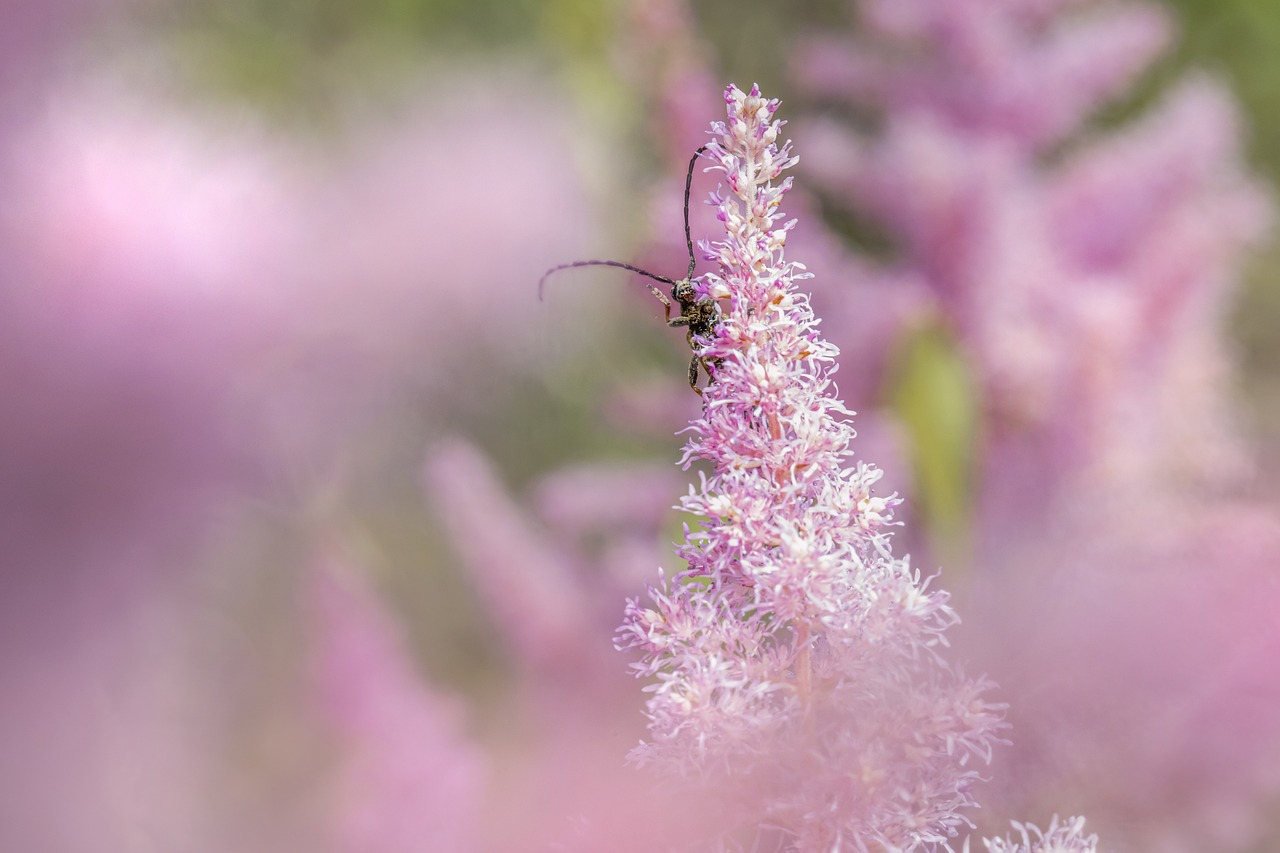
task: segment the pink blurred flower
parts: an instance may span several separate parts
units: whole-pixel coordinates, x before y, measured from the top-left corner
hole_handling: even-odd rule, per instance
[[[1273,572],[1280,549],[1280,527],[1271,508],[1232,504],[1166,514],[1161,519],[1095,519],[1085,529],[1068,520],[1053,532],[1001,555],[977,578],[968,611],[973,617],[962,647],[992,669],[1011,705],[1015,749],[1004,755],[986,804],[1002,810],[1026,813],[1061,807],[1090,810],[1090,820],[1106,827],[1109,838],[1128,847],[1166,851],[1252,849],[1260,831],[1259,800],[1278,787],[1280,672],[1270,652],[1280,640],[1273,615],[1280,602],[1280,583]]]
[[[462,851],[476,849],[486,769],[478,749],[462,737],[460,708],[448,704],[423,683],[390,618],[343,558],[323,555],[311,574],[309,594],[315,634],[314,669],[316,700],[313,709],[334,733],[340,764],[329,810],[331,850],[358,853],[411,853],[427,849]]]
[[[7,597],[4,607],[50,631],[95,630],[128,614],[131,600],[194,562],[193,543],[207,531],[230,496],[261,488],[261,435],[239,395],[260,338],[259,317],[230,284],[280,272],[275,249],[293,220],[283,170],[261,152],[131,101],[81,91],[50,93],[50,109],[41,123],[14,129],[1,166],[8,191],[0,233],[0,275],[7,281],[0,298],[0,386],[8,402],[0,416],[0,528],[5,530],[2,562],[7,585],[24,592]]]
[[[1046,165],[1040,154],[1107,96],[1119,93],[1164,41],[1165,22],[1150,8],[1120,5],[1061,14],[1048,5],[993,7],[984,14],[962,15],[958,8],[911,3],[890,12],[870,2],[863,9],[885,36],[875,44],[853,43],[842,54],[864,63],[877,95],[849,86],[837,94],[863,104],[870,98],[884,113],[885,130],[878,138],[862,142],[826,123],[815,169],[837,189],[835,200],[886,225],[900,244],[899,276],[923,282],[977,372],[988,417],[988,443],[983,455],[983,516],[1000,521],[1058,511],[1059,488],[1044,488],[1045,475],[1071,489],[1125,486],[1125,494],[1164,492],[1170,479],[1221,483],[1241,474],[1243,457],[1225,405],[1227,362],[1221,339],[1224,297],[1243,249],[1256,242],[1270,218],[1261,194],[1239,170],[1233,112],[1220,91],[1202,80],[1182,85],[1151,114],[1116,136],[1076,146],[1059,166]],[[1028,118],[1029,125],[1060,127],[1053,135],[1016,132],[994,108],[958,115],[952,89],[961,85],[977,102],[1024,103],[1003,93],[1003,87],[1043,72],[1050,77],[1024,105],[1033,113],[1079,102],[1060,119]],[[1041,50],[1040,40],[1090,29],[1110,15],[1128,20],[1152,50],[1136,52],[1121,42],[1061,36],[1074,58],[1061,62]],[[909,99],[894,86],[900,71],[922,82]],[[1013,61],[1021,73],[980,74],[971,70]],[[1103,89],[1085,84],[1105,68],[1122,68]],[[909,50],[920,41],[933,47],[926,62]]]
[[[466,207],[481,161],[445,180],[435,164],[443,158],[522,164],[531,147],[559,144],[555,111],[530,92],[513,108],[504,98],[454,95],[458,102],[430,102],[418,123],[352,135],[350,148],[324,157],[312,146],[228,115],[203,114],[131,93],[107,71],[99,82],[55,89],[42,122],[13,129],[2,165],[7,192],[0,232],[3,277],[0,382],[9,403],[1,419],[0,529],[13,528],[10,547],[47,549],[62,566],[100,554],[107,539],[138,548],[177,537],[187,524],[206,525],[211,506],[262,486],[264,471],[293,473],[334,455],[409,394],[439,396],[460,392],[454,383],[527,361],[534,336],[519,333],[532,294],[524,273],[564,246],[589,215],[574,181],[541,168],[510,168],[503,183],[508,197],[565,209],[565,215],[495,221],[510,205]],[[459,155],[439,140],[424,114],[445,107],[455,120],[482,125],[501,114],[527,128],[518,141],[491,134]],[[491,227],[499,227],[513,250],[495,254],[482,246]],[[4,564],[14,574],[34,557],[15,552]],[[456,368],[458,351],[468,351],[475,370]],[[457,298],[458,281],[486,298]],[[574,340],[568,321],[557,339]]]
[[[119,68],[97,67],[87,77],[40,80],[44,111],[5,119],[0,175],[7,192],[0,216],[0,438],[0,565],[6,592],[0,604],[7,699],[0,728],[24,753],[0,770],[0,789],[26,792],[5,824],[22,849],[123,847],[103,825],[120,818],[109,795],[116,769],[90,759],[80,762],[59,744],[76,743],[80,754],[111,753],[111,707],[95,700],[103,681],[149,684],[160,664],[128,639],[160,600],[195,615],[201,602],[167,598],[244,548],[251,535],[243,522],[270,501],[265,514],[320,502],[372,443],[381,451],[394,441],[383,428],[411,405],[436,421],[448,400],[469,395],[468,379],[509,375],[527,366],[545,325],[532,332],[524,319],[535,301],[528,273],[593,229],[581,185],[570,173],[553,173],[529,151],[558,149],[569,120],[535,80],[450,86],[450,96],[423,91],[391,118],[364,115],[329,149],[232,110],[195,106],[151,93]],[[466,127],[518,121],[521,134],[481,134],[462,151],[439,133],[435,109]],[[477,183],[490,163],[506,163],[501,201],[478,201]],[[178,713],[173,752],[217,761],[181,736],[201,728]],[[204,809],[163,806],[175,825],[196,838]],[[67,804],[61,792],[82,794],[83,821],[54,826]],[[581,316],[563,319],[556,339],[571,352]],[[140,690],[130,711],[141,724],[155,713]],[[140,799],[164,777],[139,771]],[[513,251],[491,252],[492,229],[499,228]],[[170,790],[151,792],[159,805],[186,783],[175,772]],[[156,750],[169,750],[168,729],[156,725]],[[557,210],[556,216],[526,216],[534,208]],[[100,648],[123,649],[106,661]],[[152,748],[141,733],[138,755]]]
[[[654,120],[647,126],[657,131],[651,140],[674,175],[682,175],[690,153],[704,141],[705,117],[716,108],[714,73],[703,59],[708,49],[696,31],[692,11],[682,0],[647,0],[627,4],[625,10],[627,39],[618,46],[618,64],[625,79],[643,83],[647,96],[653,98]]]
[[[576,670],[590,647],[583,642],[584,622],[590,619],[586,593],[573,577],[573,561],[538,534],[509,499],[486,460],[473,448],[460,442],[432,449],[426,472],[426,490],[478,588],[508,644],[509,653],[533,670],[566,664],[566,674]]]
[[[616,618],[617,601],[638,588],[656,556],[656,541],[677,479],[677,473],[603,466],[571,468],[552,473],[537,486],[530,499],[540,519],[530,517],[508,493],[490,464],[477,449],[458,439],[432,447],[425,471],[425,490],[509,654],[517,666],[525,704],[539,711],[538,718],[547,729],[577,730],[585,717],[604,721],[601,725],[614,726],[613,714],[629,710],[632,694],[630,683],[620,676],[606,640]],[[601,552],[588,547],[595,540],[607,543]]]
[[[983,417],[976,486],[967,650],[993,672],[1010,702],[1015,750],[991,797],[1001,809],[1026,813],[1064,804],[1086,811],[1110,838],[1147,850],[1239,849],[1258,832],[1258,802],[1277,782],[1267,768],[1280,743],[1272,696],[1280,687],[1280,669],[1263,664],[1240,674],[1268,620],[1244,600],[1272,602],[1272,569],[1280,552],[1275,509],[1243,500],[1252,454],[1233,423],[1223,315],[1245,251],[1257,243],[1272,219],[1265,193],[1243,172],[1233,107],[1218,87],[1198,77],[1181,82],[1148,112],[1108,135],[1081,133],[1081,121],[1127,88],[1167,39],[1168,24],[1152,8],[1131,4],[1054,3],[946,4],[868,2],[860,5],[869,36],[801,50],[798,76],[815,92],[876,110],[880,130],[867,137],[824,121],[809,163],[831,191],[828,199],[885,227],[899,251],[884,273],[922,289],[977,380]],[[1209,718],[1224,721],[1213,739],[1194,733]]]
[[[928,112],[960,130],[999,134],[1037,148],[1057,141],[1072,130],[1101,103],[1122,92],[1168,41],[1168,22],[1156,7],[1138,3],[1092,4],[1071,0],[1050,0],[1044,3],[988,2],[981,0],[941,3],[928,0],[866,0],[855,5],[865,29],[859,38],[831,37],[815,40],[796,53],[796,77],[818,94],[874,105],[893,113]],[[1086,7],[1071,14],[1060,14],[1069,6]]]
[[[512,681],[498,711],[509,734],[492,752],[506,784],[486,802],[487,825],[483,849],[526,849],[650,851],[704,835],[708,816],[623,766],[620,758],[639,732],[634,685],[620,669],[608,642],[621,596],[638,588],[641,574],[651,571],[667,496],[675,490],[676,473],[584,466],[553,473],[531,491],[532,514],[508,495],[489,462],[474,447],[456,439],[431,448],[424,475],[427,494],[490,619],[512,670]]]

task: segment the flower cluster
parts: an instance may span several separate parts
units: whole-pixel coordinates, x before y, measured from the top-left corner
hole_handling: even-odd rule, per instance
[[[984,845],[989,853],[1096,853],[1098,840],[1096,834],[1085,835],[1084,830],[1085,819],[1081,817],[1070,818],[1060,823],[1056,814],[1045,832],[1035,826],[1012,821],[1013,830],[1019,835],[1017,839],[1010,836],[997,839],[984,839]]]
[[[798,850],[909,848],[953,839],[969,805],[978,759],[988,762],[1001,725],[1002,708],[983,698],[987,683],[953,672],[938,654],[955,619],[946,596],[892,552],[888,531],[897,497],[876,495],[880,471],[864,462],[846,466],[854,433],[830,380],[837,349],[821,338],[806,296],[795,289],[804,267],[784,259],[784,244],[795,221],[780,224],[779,205],[792,180],[779,178],[795,161],[789,143],[778,145],[777,102],[730,86],[726,91],[727,121],[714,123],[706,157],[723,176],[725,190],[713,196],[728,237],[703,248],[719,262],[720,274],[703,277],[701,291],[726,306],[715,339],[702,341],[702,354],[716,365],[702,416],[691,424],[683,464],[705,461],[713,469],[682,501],[683,509],[701,521],[678,552],[689,565],[651,591],[652,607],[630,600],[616,643],[641,653],[635,675],[655,679],[647,705],[651,740],[637,747],[631,758],[711,785],[730,802],[736,824],[780,830]]]

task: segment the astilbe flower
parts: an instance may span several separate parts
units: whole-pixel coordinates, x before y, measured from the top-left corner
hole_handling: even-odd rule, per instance
[[[1081,853],[1096,853],[1098,840],[1096,834],[1084,835],[1084,817],[1074,817],[1060,823],[1055,814],[1046,832],[1037,827],[1013,821],[1012,825],[1020,840],[1009,837],[994,839],[984,839],[984,844],[989,853],[1070,853],[1074,851]]]
[[[702,520],[678,551],[688,566],[650,590],[651,607],[629,600],[616,645],[642,653],[634,674],[654,679],[646,709],[651,739],[634,749],[631,758],[714,788],[729,801],[727,820],[780,832],[796,850],[913,849],[955,837],[981,761],[990,761],[1003,710],[983,697],[988,684],[951,670],[939,655],[947,628],[957,621],[946,596],[893,553],[888,532],[897,498],[876,495],[880,470],[863,462],[846,466],[854,433],[830,380],[837,349],[820,336],[806,296],[795,289],[804,267],[784,259],[784,245],[795,220],[780,225],[779,205],[792,180],[778,178],[796,162],[788,143],[778,146],[777,102],[730,86],[725,92],[728,120],[713,124],[706,157],[728,187],[713,197],[728,237],[703,247],[719,264],[721,273],[704,276],[699,287],[726,307],[714,340],[702,341],[701,353],[714,365],[703,414],[690,424],[683,465],[705,460],[713,470],[681,501],[684,510]]]

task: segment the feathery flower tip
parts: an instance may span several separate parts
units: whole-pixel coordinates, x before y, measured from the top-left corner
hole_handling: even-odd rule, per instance
[[[1036,825],[1011,822],[1016,835],[993,839],[984,839],[983,842],[989,853],[1096,853],[1098,842],[1097,834],[1086,835],[1084,831],[1085,817],[1073,817],[1059,823],[1058,815],[1054,815],[1047,830],[1041,831]]]

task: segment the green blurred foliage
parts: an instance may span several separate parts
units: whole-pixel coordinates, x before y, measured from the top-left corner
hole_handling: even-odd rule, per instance
[[[1180,20],[1181,37],[1172,59],[1176,66],[1204,68],[1219,75],[1239,99],[1245,115],[1246,140],[1253,163],[1273,184],[1280,180],[1280,4],[1272,0],[1167,0]]]
[[[360,4],[334,0],[222,0],[216,3],[184,0],[171,4],[159,4],[121,24],[128,35],[166,46],[173,62],[196,84],[212,94],[244,100],[277,114],[324,124],[335,101],[358,93],[378,97],[424,75],[447,74],[460,63],[532,61],[597,82],[615,31],[616,3],[597,0],[369,0]]]
[[[914,500],[929,537],[944,565],[955,566],[966,564],[967,543],[966,532],[970,526],[970,493],[976,449],[975,444],[980,415],[979,390],[970,373],[966,361],[942,327],[928,326],[917,329],[900,344],[891,365],[889,406],[907,432],[915,477]]]

